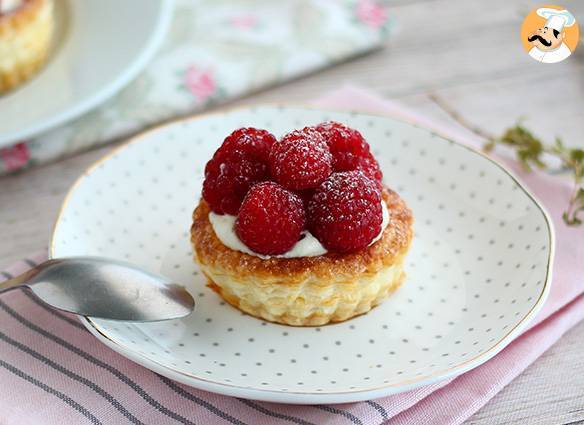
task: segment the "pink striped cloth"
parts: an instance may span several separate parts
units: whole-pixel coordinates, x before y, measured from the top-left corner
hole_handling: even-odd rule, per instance
[[[0,378],[3,390],[0,399],[0,423],[5,424],[167,424],[173,423],[194,424],[354,424],[459,424],[483,405],[574,325],[584,317],[584,307],[582,261],[584,257],[584,229],[566,228],[561,219],[561,212],[569,195],[569,185],[560,179],[537,173],[530,175],[521,175],[525,183],[545,205],[553,218],[559,243],[554,268],[554,282],[548,302],[529,330],[487,363],[455,379],[377,400],[339,405],[297,406],[250,401],[208,393],[173,382],[125,359],[97,341],[74,317],[50,309],[25,292],[13,291],[0,296]],[[358,89],[348,87],[332,93],[314,103],[333,108],[349,108],[383,113],[416,120],[427,126],[437,126],[395,104]],[[45,260],[45,254],[41,252],[0,273],[5,278],[21,273],[35,263]],[[477,143],[465,135],[442,128],[469,144]]]

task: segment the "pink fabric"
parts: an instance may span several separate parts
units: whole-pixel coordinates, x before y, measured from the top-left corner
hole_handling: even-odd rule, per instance
[[[27,144],[24,142],[22,142],[11,146],[0,149],[0,161],[3,161],[5,169],[9,172],[15,171],[27,165],[30,159],[30,153]]]
[[[0,296],[0,381],[4,390],[0,402],[1,424],[122,423],[148,424],[189,423],[273,424],[278,423],[317,424],[400,424],[423,423],[457,424],[466,419],[523,370],[572,326],[584,317],[584,296],[579,296],[582,292],[582,263],[575,260],[584,258],[584,229],[567,228],[561,220],[561,212],[569,193],[569,186],[560,179],[537,173],[532,175],[520,174],[524,181],[547,208],[554,220],[558,241],[552,289],[548,302],[530,329],[487,363],[455,379],[373,401],[330,406],[297,406],[248,401],[212,394],[175,383],[131,362],[102,345],[72,316],[53,311],[22,291],[13,291]],[[321,98],[317,104],[332,108],[348,108],[383,113],[419,122],[427,126],[437,126],[395,104],[356,88],[344,88]],[[4,278],[21,273],[33,263],[44,260],[45,254],[41,253],[2,272]],[[459,132],[452,136],[471,144],[478,143]],[[447,128],[440,128],[441,132],[453,132]]]

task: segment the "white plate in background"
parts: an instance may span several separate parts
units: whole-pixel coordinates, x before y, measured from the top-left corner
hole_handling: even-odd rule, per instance
[[[56,30],[54,48],[44,68],[27,82],[0,98],[0,147],[27,139],[81,115],[108,99],[133,79],[145,66],[160,45],[165,34],[172,14],[173,2],[169,0],[89,0],[75,1],[55,0]]]

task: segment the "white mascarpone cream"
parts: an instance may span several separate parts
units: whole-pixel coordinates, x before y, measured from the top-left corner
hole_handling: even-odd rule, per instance
[[[235,231],[235,226],[236,216],[230,215],[220,215],[210,211],[209,216],[209,220],[218,239],[228,248],[265,259],[272,258],[286,258],[309,257],[322,255],[328,252],[320,242],[308,231],[304,231],[300,240],[287,252],[281,255],[269,256],[259,254],[251,250],[240,240]],[[389,212],[385,203],[382,200],[382,219],[381,230],[377,236],[373,239],[370,245],[378,241],[382,236],[383,232],[389,223]]]
[[[0,0],[0,14],[5,14],[13,11],[19,8],[23,4],[23,0]]]

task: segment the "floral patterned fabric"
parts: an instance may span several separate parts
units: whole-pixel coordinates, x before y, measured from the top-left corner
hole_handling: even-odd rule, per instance
[[[263,88],[286,81],[380,47],[389,30],[389,17],[387,9],[374,0],[291,0],[283,1],[261,0],[243,0],[236,2],[224,0],[178,0],[176,6],[173,21],[164,44],[156,57],[137,78],[118,94],[97,108],[72,122],[43,134],[31,140],[23,140],[12,146],[0,150],[0,175],[12,172],[34,164],[43,163],[130,135],[146,127],[170,118],[195,112]]]

